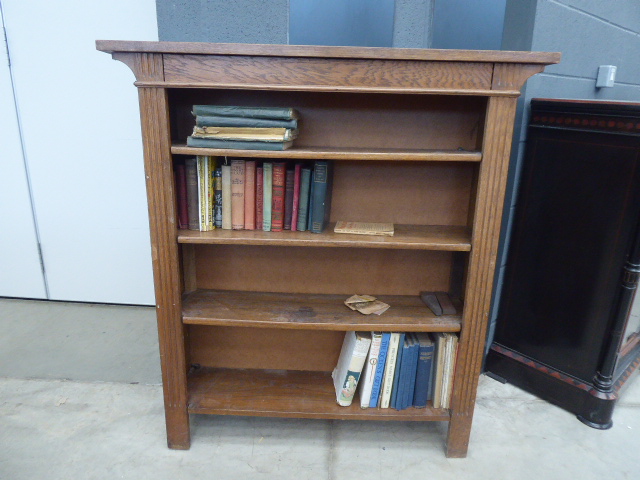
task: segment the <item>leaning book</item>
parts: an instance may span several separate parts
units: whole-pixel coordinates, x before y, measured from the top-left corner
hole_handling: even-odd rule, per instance
[[[337,403],[342,406],[348,406],[352,403],[358,384],[368,353],[371,342],[371,332],[358,332],[350,331],[345,334],[344,340],[337,365],[333,371],[332,376],[336,393]]]

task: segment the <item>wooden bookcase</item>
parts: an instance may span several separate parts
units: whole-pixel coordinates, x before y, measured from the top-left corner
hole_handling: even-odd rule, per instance
[[[190,447],[189,414],[221,414],[337,419],[448,421],[447,456],[466,456],[489,311],[503,199],[517,97],[525,80],[560,59],[558,53],[434,50],[151,42],[97,41],[97,48],[126,63],[135,73],[140,103],[168,442],[171,448],[185,449]],[[396,236],[385,238],[307,232],[216,231],[210,232],[178,231],[172,160],[188,154],[288,160],[334,160],[332,219],[396,223]],[[360,409],[357,398],[351,407],[337,406],[330,373],[336,364],[344,333],[349,330],[460,332],[460,342],[451,409]],[[190,112],[193,104],[292,106],[301,113],[300,134],[292,149],[279,152],[199,149],[184,146],[194,122]],[[460,315],[434,317],[417,296],[423,290],[446,290],[459,300]],[[363,316],[344,307],[343,300],[353,293],[373,293],[392,306],[383,316]]]

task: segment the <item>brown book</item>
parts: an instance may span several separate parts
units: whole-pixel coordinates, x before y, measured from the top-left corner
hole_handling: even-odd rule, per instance
[[[286,174],[286,163],[274,163],[273,166],[272,193],[272,219],[271,231],[283,231],[284,223],[284,213]]]
[[[256,167],[256,184],[255,207],[255,228],[258,230],[263,230],[263,197],[264,199],[263,190],[263,183],[264,179],[263,174],[263,167]]]
[[[294,198],[294,177],[295,173],[294,170],[287,170],[285,178],[285,193],[284,216],[284,230],[291,230],[292,228],[293,198]]]
[[[198,195],[198,185],[197,162],[196,158],[189,158],[185,160],[186,182],[187,189],[188,227],[189,229],[199,231],[200,229],[200,219]]]
[[[244,229],[244,192],[245,170],[245,161],[236,159],[231,161],[231,211],[232,229],[240,230]]]
[[[255,221],[255,204],[256,182],[255,183],[256,175],[256,161],[246,161],[245,166],[244,202],[244,229],[249,230],[255,230],[256,226]]]

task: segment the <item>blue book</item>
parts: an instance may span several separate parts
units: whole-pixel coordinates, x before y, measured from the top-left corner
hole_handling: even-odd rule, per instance
[[[405,394],[406,386],[406,376],[408,368],[408,364],[410,361],[410,348],[411,342],[409,333],[405,334],[403,349],[402,360],[398,367],[400,371],[399,376],[397,388],[397,395],[395,408],[398,410],[404,410],[403,399]]]
[[[432,370],[435,346],[432,337],[427,333],[420,333],[417,335],[419,346],[419,353],[416,372],[415,386],[413,400],[413,406],[417,408],[422,408],[426,407],[428,401],[431,397],[430,393],[432,389],[431,388]]]
[[[419,343],[415,333],[411,333],[411,346],[409,368],[407,374],[407,382],[405,386],[406,389],[404,397],[404,408],[407,408],[413,405],[413,401],[415,386],[416,372],[419,354]]]
[[[324,161],[316,161],[314,165],[313,182],[311,197],[312,199],[312,204],[309,209],[310,223],[309,230],[313,233],[321,233],[324,229],[329,221],[331,205],[332,191],[332,162]]]
[[[386,360],[390,339],[390,333],[386,332],[382,336],[381,344],[376,369],[369,407],[374,409],[378,406],[381,391]]]
[[[398,345],[403,347],[398,349],[398,354],[396,362],[396,368],[394,372],[394,380],[393,380],[391,397],[390,406],[392,408],[396,408],[396,403],[398,391],[398,385],[400,373],[401,368],[399,368],[402,364],[402,360],[405,350],[405,333],[400,333]]]

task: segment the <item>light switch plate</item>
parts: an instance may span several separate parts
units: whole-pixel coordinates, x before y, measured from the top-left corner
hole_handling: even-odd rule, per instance
[[[601,65],[598,69],[598,73],[596,83],[596,88],[609,87],[613,87],[615,83],[615,79],[617,67],[612,65]]]

